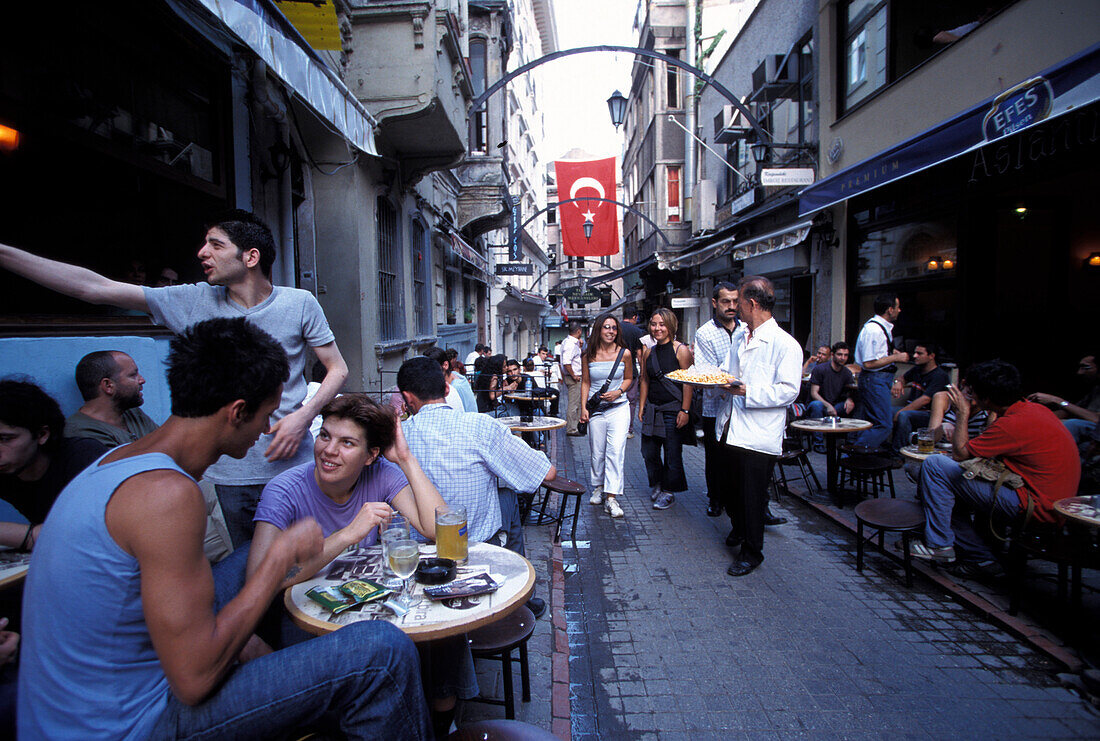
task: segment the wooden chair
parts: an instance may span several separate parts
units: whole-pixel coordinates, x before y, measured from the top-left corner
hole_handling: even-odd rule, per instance
[[[514,612],[502,619],[469,633],[467,637],[473,658],[487,658],[499,660],[502,668],[504,699],[477,697],[473,701],[504,706],[506,719],[514,719],[515,713],[512,673],[512,662],[517,661],[520,665],[522,698],[523,702],[530,702],[530,685],[527,643],[533,633],[536,620],[530,609],[522,606]],[[513,658],[512,651],[518,648],[518,658]]]

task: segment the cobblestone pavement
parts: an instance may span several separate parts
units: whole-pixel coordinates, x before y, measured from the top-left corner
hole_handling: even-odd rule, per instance
[[[908,590],[891,560],[873,557],[860,575],[854,569],[854,537],[800,503],[787,499],[772,508],[791,521],[766,533],[764,563],[752,574],[739,580],[725,575],[731,556],[722,542],[729,528],[728,518],[706,518],[701,447],[684,449],[690,487],[667,512],[651,509],[638,437],[628,441],[625,519],[611,520],[601,509],[584,503],[576,550],[566,545],[566,598],[573,739],[848,738],[1094,738],[1100,736],[1100,722],[1079,698],[1057,685],[1055,664],[1003,630],[978,618],[921,578]],[[560,451],[559,466],[568,477],[587,483],[588,439],[576,437]]]

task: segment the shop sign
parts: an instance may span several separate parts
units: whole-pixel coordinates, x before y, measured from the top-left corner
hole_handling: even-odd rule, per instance
[[[495,275],[512,275],[529,276],[533,274],[533,265],[529,263],[499,263],[495,265]]]
[[[736,214],[754,205],[756,201],[756,189],[752,188],[747,191],[733,200],[730,207],[731,215]]]
[[[790,186],[811,185],[815,180],[814,168],[763,168],[761,172],[761,185],[766,186]]]
[[[991,141],[1012,133],[1045,119],[1052,109],[1054,94],[1050,82],[1042,77],[1035,77],[1016,86],[997,96],[982,122],[982,129],[985,141]]]
[[[513,262],[517,262],[522,259],[521,234],[521,210],[519,201],[514,201],[510,210],[510,230],[509,259]]]
[[[671,308],[695,308],[703,305],[703,299],[695,297],[673,297],[671,300]]]
[[[591,288],[578,286],[572,286],[563,290],[563,295],[566,301],[577,304],[588,304],[600,300],[601,296],[599,292]]]

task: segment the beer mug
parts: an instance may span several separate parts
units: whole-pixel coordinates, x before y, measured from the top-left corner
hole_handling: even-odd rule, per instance
[[[930,454],[934,452],[935,446],[935,430],[931,428],[920,428],[910,436],[910,443],[917,445],[917,451],[922,454]]]
[[[468,557],[467,511],[465,507],[445,504],[435,509],[436,540],[437,554],[440,558],[448,558],[459,564],[466,564]]]

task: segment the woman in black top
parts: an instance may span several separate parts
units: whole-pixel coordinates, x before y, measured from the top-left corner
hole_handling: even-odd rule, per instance
[[[640,375],[639,402],[639,419],[642,424],[642,437],[641,450],[646,466],[649,484],[652,488],[651,498],[655,509],[667,509],[674,502],[674,494],[687,489],[682,457],[682,446],[685,434],[692,432],[693,428],[689,426],[692,386],[682,386],[664,378],[665,374],[678,369],[688,368],[692,363],[692,351],[688,346],[675,340],[678,324],[675,314],[668,309],[662,308],[655,311],[649,320],[649,333],[657,345],[643,350],[640,364],[644,370]]]
[[[502,386],[502,380],[506,356],[499,354],[484,359],[473,386],[478,407],[478,412],[489,413],[495,411]],[[475,365],[480,364],[480,358]]]

